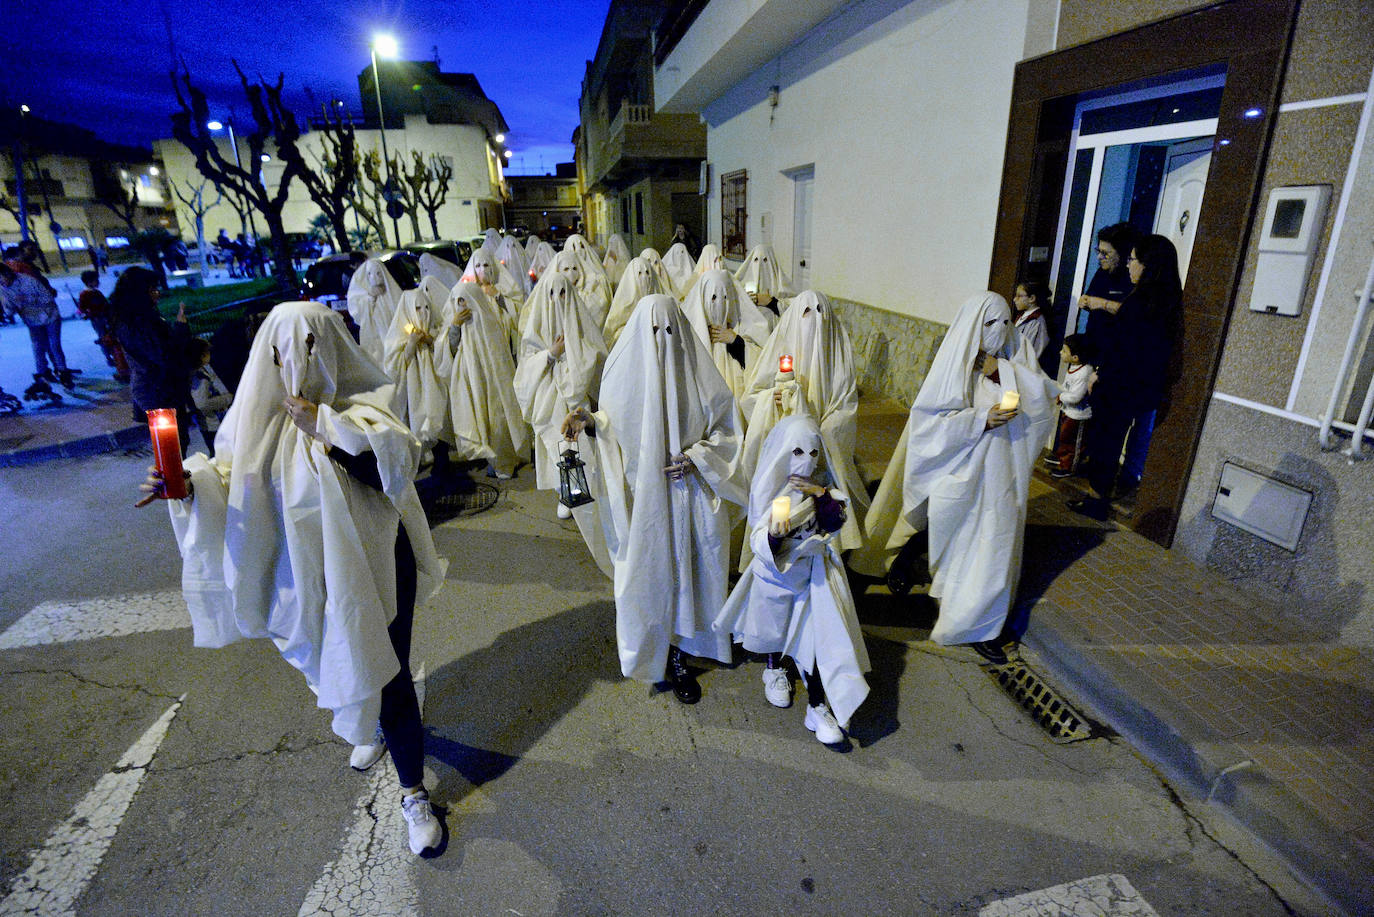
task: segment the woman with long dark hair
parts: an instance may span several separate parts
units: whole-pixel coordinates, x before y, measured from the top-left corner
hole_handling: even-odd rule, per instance
[[[161,292],[157,273],[135,265],[121,274],[109,299],[110,313],[116,338],[125,352],[131,375],[131,393],[136,421],[144,421],[146,411],[158,408],[176,408],[183,453],[189,444],[190,417],[187,408],[190,398],[188,357],[190,334],[183,303],[175,323],[168,323],[160,314],[157,307]]]
[[[1168,238],[1155,234],[1137,240],[1126,263],[1134,286],[1116,312],[1115,321],[1102,344],[1097,379],[1091,390],[1094,416],[1089,479],[1094,496],[1069,503],[1073,510],[1092,517],[1105,520],[1117,478],[1119,458],[1132,425],[1147,423],[1165,399],[1169,383],[1169,366],[1177,341],[1182,309],[1182,291],[1176,249]]]

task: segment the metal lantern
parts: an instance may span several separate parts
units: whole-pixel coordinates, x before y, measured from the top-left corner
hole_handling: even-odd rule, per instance
[[[560,480],[559,499],[564,506],[571,509],[593,502],[593,497],[589,494],[585,471],[585,464],[579,457],[575,447],[568,443],[557,466]]]

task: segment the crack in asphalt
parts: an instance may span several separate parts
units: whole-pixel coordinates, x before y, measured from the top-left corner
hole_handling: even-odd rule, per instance
[[[339,743],[332,739],[313,739],[299,745],[291,745],[289,736],[283,736],[273,748],[265,750],[250,750],[233,754],[198,760],[174,766],[159,766],[158,771],[169,773],[183,771],[218,763],[228,763],[235,762],[251,757],[270,757],[286,753],[296,753],[326,745],[335,746]]]
[[[82,675],[71,669],[58,668],[56,669],[30,669],[10,670],[0,673],[0,677],[16,675],[64,675],[73,679],[80,683],[114,691],[129,691],[139,693],[152,698],[176,701],[181,699],[180,695],[165,693],[151,690],[141,685],[135,684],[108,684]]]
[[[992,714],[980,706],[974,698],[972,690],[956,678],[953,670],[946,666],[942,668],[950,682],[962,691],[972,708],[982,715],[989,723],[997,734],[1012,744],[1034,751],[1050,763],[1085,777],[1097,777],[1101,775],[1101,771],[1088,771],[1074,766],[1050,754],[1042,747],[1037,744],[1024,741],[1010,735],[1002,729]],[[937,656],[935,658],[958,665],[967,665],[956,660],[950,660]]]
[[[1196,835],[1195,831],[1229,857],[1265,889],[1284,910],[1289,917],[1299,917],[1299,912],[1295,910],[1272,884],[1267,881],[1236,852],[1208,830],[1206,826],[1188,807],[1186,802],[1161,773],[1147,762],[1145,762],[1170,802],[1185,820],[1185,835],[1193,849],[1201,844]]]

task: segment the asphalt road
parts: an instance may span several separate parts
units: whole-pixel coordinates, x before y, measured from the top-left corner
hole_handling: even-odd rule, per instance
[[[922,614],[861,601],[874,666],[871,696],[853,720],[853,744],[843,754],[821,746],[802,726],[803,704],[779,711],[764,701],[757,662],[710,669],[702,677],[704,699],[694,708],[618,675],[610,584],[595,570],[572,524],[555,520],[552,496],[511,481],[489,512],[446,522],[434,532],[451,570],[440,596],[417,612],[414,664],[424,672],[428,785],[447,810],[448,841],[442,856],[419,860],[406,851],[394,778],[385,766],[357,775],[301,678],[260,641],[215,651],[194,649],[178,596],[179,562],[164,509],[130,507],[147,457],[116,455],[0,471],[0,687],[8,701],[0,725],[0,776],[7,818],[0,819],[0,914],[629,914],[1323,914],[1331,911],[1296,884],[1279,861],[1197,799],[1186,799],[1113,735],[1058,746],[999,690],[973,658],[926,644]]]

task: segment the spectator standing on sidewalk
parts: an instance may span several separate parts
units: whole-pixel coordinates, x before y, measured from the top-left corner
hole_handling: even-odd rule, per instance
[[[52,288],[28,273],[18,273],[8,262],[0,265],[0,295],[3,299],[3,312],[8,316],[18,314],[29,330],[35,366],[34,381],[59,381],[64,388],[71,389],[73,385],[72,373],[67,366],[61,344],[61,318]]]
[[[233,393],[222,381],[211,366],[211,346],[208,341],[194,337],[191,341],[192,364],[194,368],[190,377],[190,388],[197,424],[200,428],[210,456],[215,456],[215,435],[233,400]]]
[[[1058,399],[1061,409],[1055,451],[1047,460],[1054,468],[1050,475],[1055,478],[1070,477],[1077,469],[1088,422],[1092,416],[1092,409],[1088,401],[1088,389],[1094,371],[1095,351],[1090,340],[1083,334],[1071,334],[1066,337],[1061,348],[1061,359],[1067,368],[1062,391]]]
[[[190,399],[187,357],[190,334],[183,303],[174,324],[168,323],[160,314],[157,307],[161,292],[157,273],[140,266],[132,266],[120,276],[110,298],[110,311],[118,341],[124,351],[130,367],[134,420],[141,423],[147,411],[158,408],[173,408],[177,410],[182,449],[189,445],[190,416],[187,407]]]

